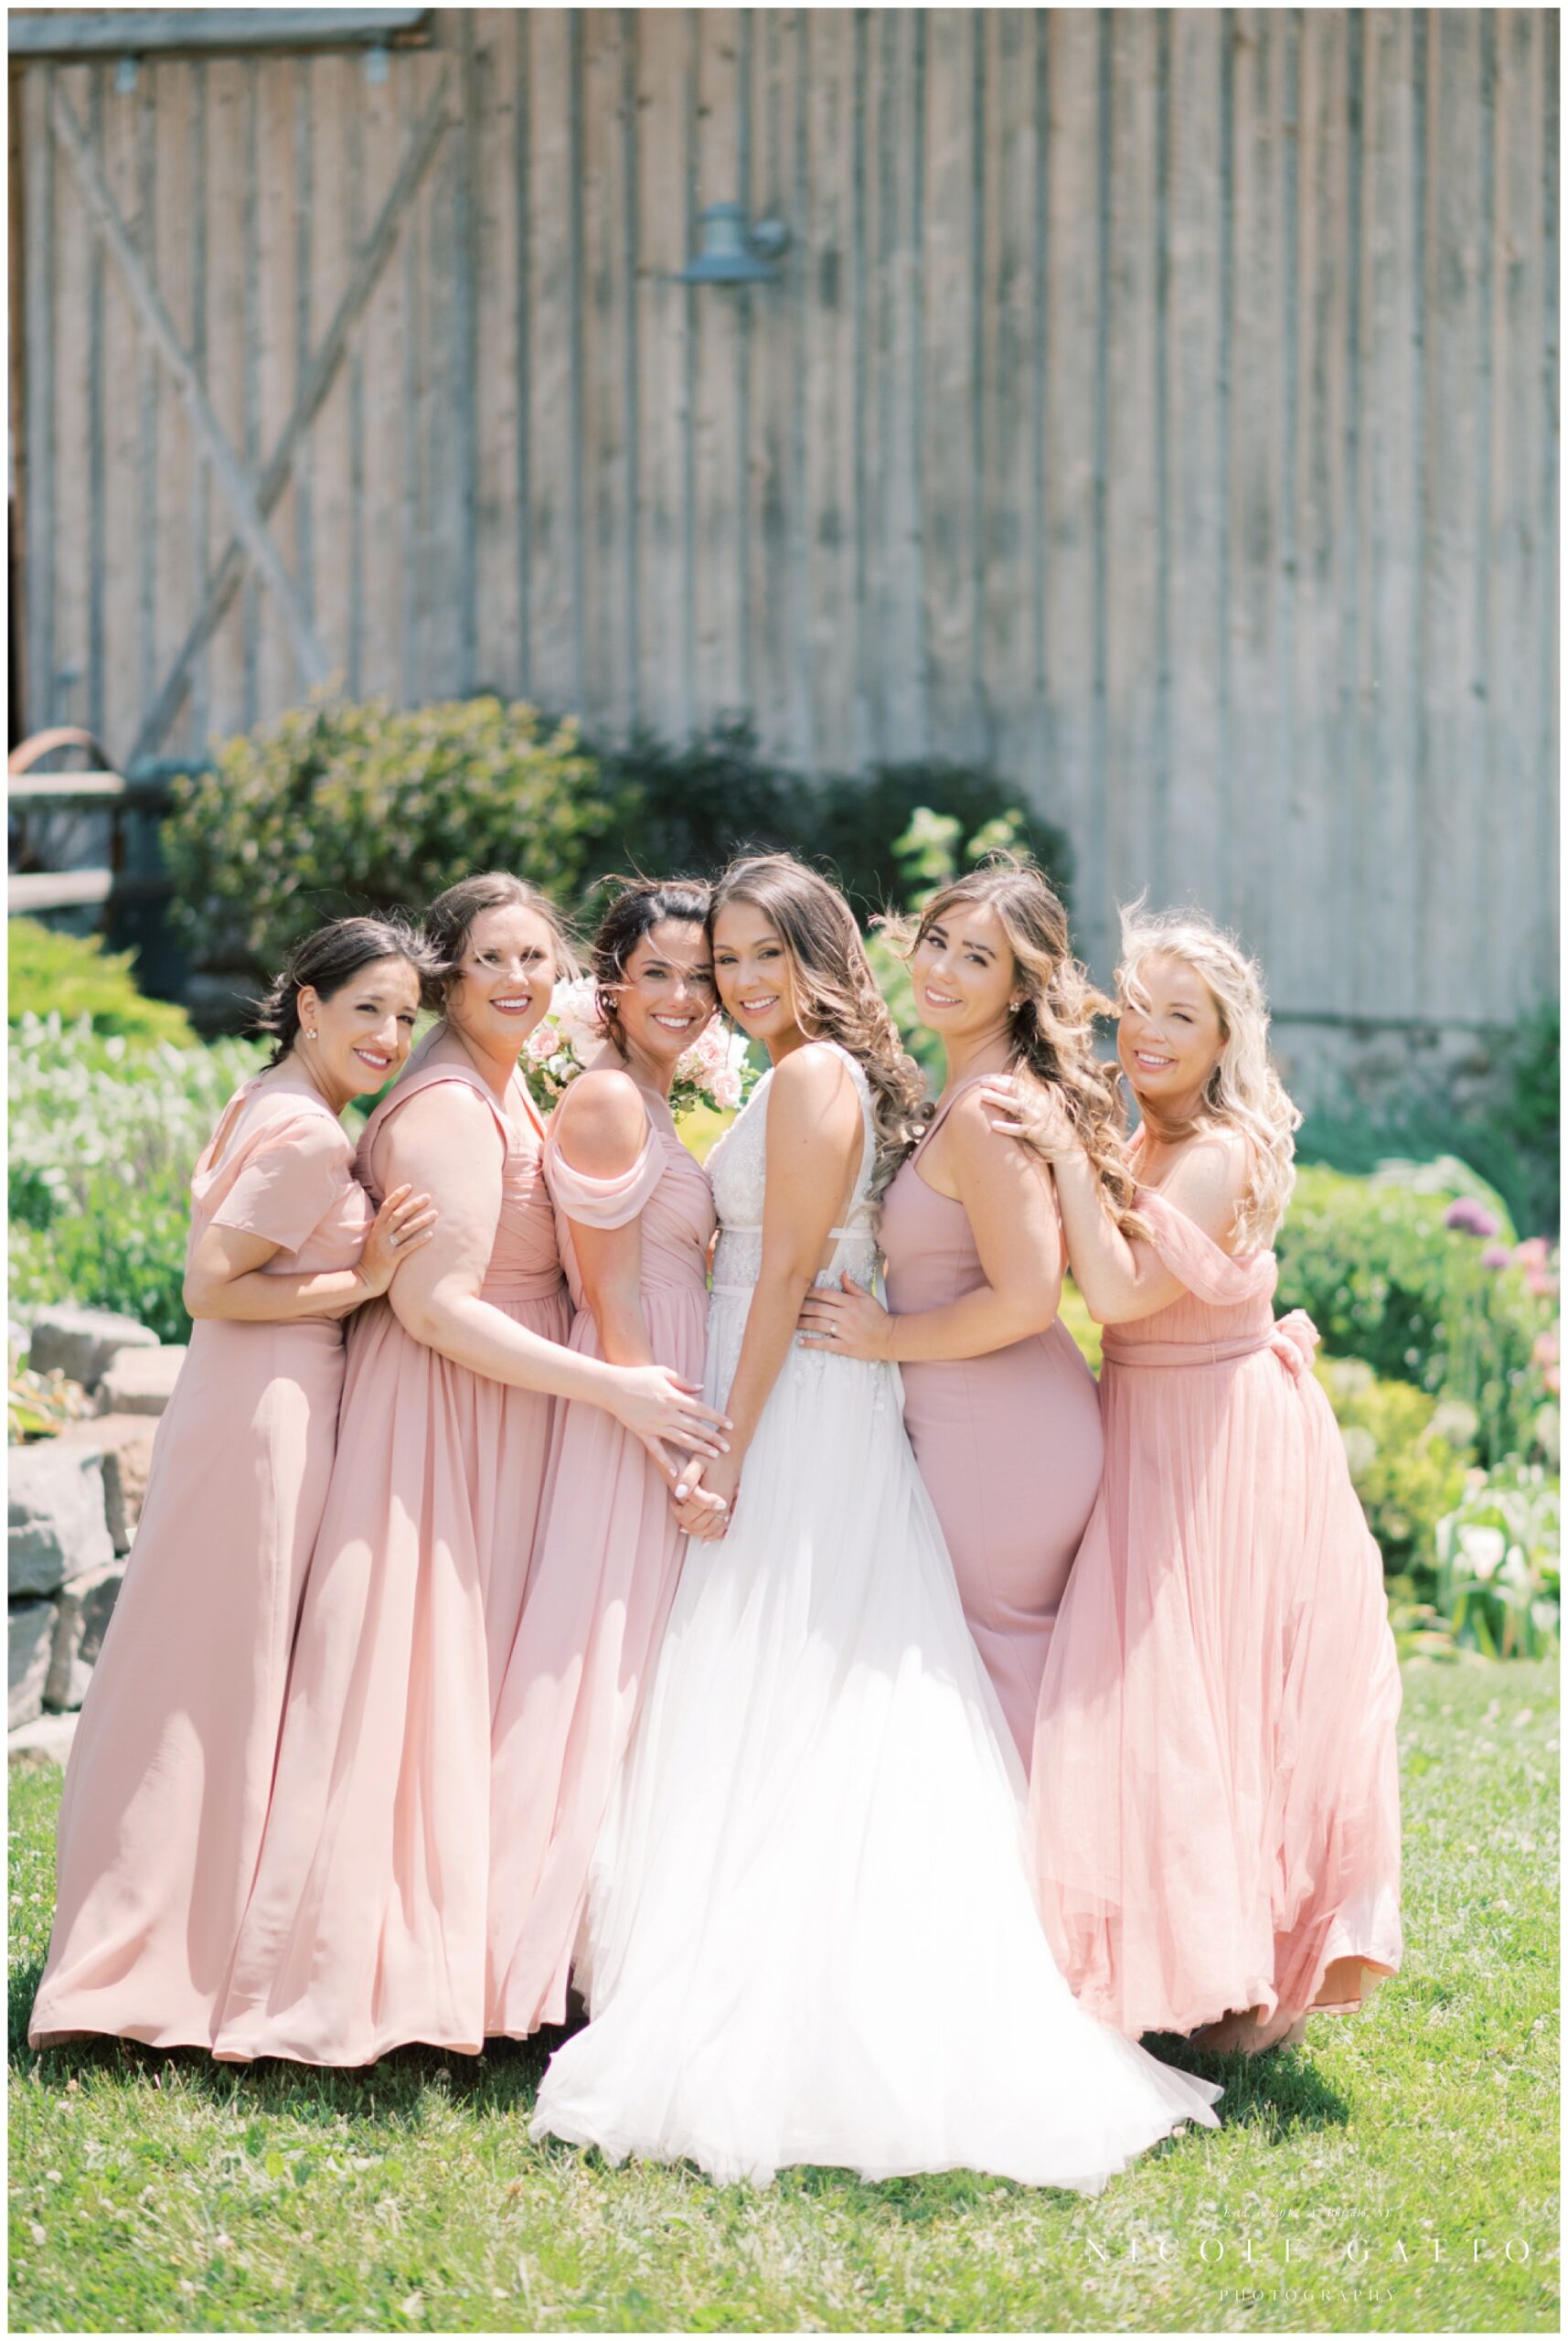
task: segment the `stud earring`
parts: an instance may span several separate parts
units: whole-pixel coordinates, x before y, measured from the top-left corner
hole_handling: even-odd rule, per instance
[[[319,1037],[315,1028],[308,1028],[304,1036],[308,1040],[314,1042]]]

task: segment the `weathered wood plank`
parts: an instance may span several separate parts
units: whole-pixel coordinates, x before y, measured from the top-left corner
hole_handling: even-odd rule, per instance
[[[1550,10],[1542,16],[1543,69],[1541,85],[1543,181],[1541,200],[1542,305],[1540,381],[1542,418],[1542,453],[1540,508],[1550,517],[1546,566],[1549,588],[1540,597],[1541,662],[1534,694],[1540,743],[1534,768],[1537,889],[1528,979],[1533,999],[1551,999],[1558,983],[1558,872],[1560,868],[1561,820],[1557,775],[1560,757],[1559,665],[1561,610],[1561,552],[1558,533],[1559,494],[1560,333],[1559,292],[1560,17]]]
[[[528,11],[485,10],[475,19],[477,133],[471,195],[476,209],[475,253],[475,678],[480,684],[511,696],[524,689],[523,649],[519,630],[519,571],[516,518],[518,509],[519,412],[527,380],[527,332],[518,340],[519,207],[517,198],[518,59],[527,37]]]
[[[1046,510],[1049,614],[1045,669],[1052,717],[1051,794],[1054,810],[1072,838],[1077,861],[1074,927],[1079,951],[1104,975],[1111,945],[1108,876],[1099,838],[1094,700],[1097,599],[1095,441],[1098,379],[1095,343],[1100,300],[1101,208],[1099,27],[1092,13],[1072,11],[1050,16],[1048,189],[1050,257],[1047,330],[1052,357],[1046,432]]]
[[[673,278],[688,259],[689,156],[687,137],[693,28],[687,12],[658,8],[639,16],[636,37],[638,266],[633,277],[635,305],[634,335],[637,368],[635,551],[638,613],[635,699],[639,718],[663,738],[682,739],[690,727],[690,709],[686,688],[694,649],[686,639],[687,606],[682,589],[686,410],[687,333],[695,301]]]
[[[358,93],[350,80],[359,67],[357,59],[328,56],[308,62],[308,102],[304,109],[311,134],[307,169],[315,202],[308,247],[308,315],[315,332],[301,360],[296,348],[295,401],[308,392],[315,341],[344,294],[358,239],[351,187],[349,121],[358,122]],[[355,523],[351,488],[356,460],[348,366],[340,365],[305,434],[301,454],[307,463],[313,615],[336,679],[349,691]]]
[[[328,47],[357,42],[374,44],[418,32],[431,12],[421,8],[266,9],[186,9],[77,12],[52,9],[12,16],[7,25],[7,50],[14,58],[142,56],[165,50],[187,52],[208,48],[227,53],[246,49],[274,51],[286,47]]]
[[[979,621],[976,636],[981,668],[977,689],[986,719],[987,756],[1023,789],[1033,736],[1034,651],[1029,595],[1019,585],[1028,570],[1034,402],[1032,378],[1036,151],[1034,26],[1026,11],[986,11],[983,18],[985,118],[976,125],[982,134],[982,235],[979,458],[981,512],[976,590]]]
[[[294,222],[301,205],[296,75],[298,60],[278,58],[256,65],[257,187],[254,202],[255,237],[253,381],[246,450],[247,470],[258,484],[270,449],[288,420],[297,395],[297,341],[300,329],[300,243]],[[256,652],[258,708],[287,705],[304,696],[312,679],[300,674],[290,638],[268,593],[260,602]],[[266,520],[307,619],[310,610],[307,575],[301,560],[298,463]],[[320,676],[329,673],[331,662],[322,643]],[[308,266],[304,289],[308,298]]]
[[[144,483],[142,403],[146,384],[144,345],[136,311],[118,268],[111,261],[105,270],[100,392],[100,430],[101,434],[103,570],[96,589],[101,600],[101,720],[91,726],[114,758],[124,756],[139,698],[143,576],[143,539],[151,484]],[[142,216],[140,122],[144,89],[124,94],[113,88],[111,71],[99,68],[101,107],[100,155],[103,187],[117,207],[139,261],[146,252],[149,224]]]
[[[976,593],[980,551],[978,501],[982,386],[977,378],[976,328],[982,292],[976,271],[976,234],[984,231],[983,145],[976,125],[976,85],[983,69],[983,19],[977,14],[938,8],[930,13],[925,153],[924,287],[923,369],[922,521],[925,550],[925,615],[932,740],[939,754],[982,758],[986,750],[985,711],[976,686],[975,655],[980,623]]]
[[[710,715],[737,711],[744,705],[744,665],[737,582],[741,548],[738,488],[744,463],[737,394],[741,358],[741,306],[753,297],[742,288],[703,286],[693,298],[695,396],[690,426],[693,437],[695,689],[698,705]],[[699,208],[736,199],[739,187],[740,33],[737,10],[706,7],[697,11],[698,88],[695,164]]]
[[[133,740],[186,629],[200,592],[195,577],[202,551],[196,539],[191,476],[197,466],[197,443],[178,398],[155,395],[144,531],[153,540],[151,557],[144,544],[143,560],[152,571],[151,626],[142,648]],[[142,137],[155,150],[149,209],[154,222],[151,243],[156,280],[175,328],[196,365],[197,315],[193,280],[192,187],[193,78],[189,65],[169,60],[147,70],[138,92],[146,104]],[[144,343],[143,363],[151,369],[155,394],[162,390],[156,354]]]
[[[582,369],[584,472],[583,628],[587,654],[581,711],[598,725],[619,731],[632,711],[636,651],[628,574],[631,516],[628,493],[634,471],[635,401],[628,401],[627,368],[636,358],[629,335],[630,270],[635,263],[626,246],[628,134],[626,88],[628,70],[635,70],[635,39],[618,9],[594,9],[582,12]]]
[[[873,475],[876,501],[871,605],[861,620],[877,650],[876,747],[880,757],[898,762],[923,754],[929,738],[924,612],[924,557],[921,487],[923,342],[924,152],[927,22],[924,13],[897,9],[874,16],[876,165],[868,176],[874,196],[873,408],[876,415]]]
[[[353,485],[361,515],[362,584],[358,615],[362,694],[405,702],[413,687],[404,665],[405,614],[414,591],[406,499],[408,353],[417,331],[417,312],[411,305],[410,220],[405,216],[384,274],[368,305],[358,340],[363,362],[364,421],[362,477]],[[406,139],[415,59],[399,57],[383,82],[368,81],[361,68],[355,68],[359,99],[361,220],[372,220],[388,196]]]
[[[581,196],[574,173],[571,92],[576,23],[557,11],[540,10],[530,16],[528,111],[531,358],[528,387],[530,595],[529,636],[532,648],[532,697],[556,711],[574,711],[579,700],[575,622],[580,551],[574,528],[578,428],[574,349],[574,211]]]
[[[25,178],[25,218],[30,228],[30,251],[23,260],[27,325],[25,350],[19,342],[12,358],[22,368],[23,411],[11,421],[24,428],[27,452],[25,571],[27,625],[26,721],[36,730],[53,721],[57,689],[57,544],[60,529],[57,499],[59,384],[57,379],[57,330],[64,283],[60,278],[61,237],[53,140],[49,121],[51,69],[27,75],[13,96],[19,102]]]

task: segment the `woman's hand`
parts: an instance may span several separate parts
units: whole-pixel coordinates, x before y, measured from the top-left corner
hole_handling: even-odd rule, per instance
[[[843,1271],[840,1291],[828,1287],[814,1287],[806,1295],[798,1320],[800,1345],[861,1361],[888,1362],[892,1356],[892,1317],[876,1298]]]
[[[406,1182],[389,1191],[377,1213],[356,1269],[370,1299],[385,1294],[398,1267],[413,1253],[428,1243],[439,1215],[427,1193],[415,1193]]]
[[[699,1385],[684,1381],[666,1367],[656,1365],[610,1368],[616,1385],[610,1410],[647,1449],[666,1479],[674,1484],[677,1459],[663,1444],[707,1459],[717,1459],[728,1450],[720,1433],[731,1427],[728,1417],[702,1404]]]
[[[1020,1137],[1049,1160],[1055,1161],[1071,1154],[1082,1141],[1058,1090],[1003,1074],[988,1080],[979,1091],[980,1104],[992,1114],[990,1128],[1000,1134]],[[997,1112],[1009,1118],[994,1118]]]
[[[741,1461],[731,1453],[708,1464],[694,1459],[679,1474],[675,1491],[677,1523],[684,1532],[703,1540],[718,1540],[725,1535],[732,1519],[741,1474]]]

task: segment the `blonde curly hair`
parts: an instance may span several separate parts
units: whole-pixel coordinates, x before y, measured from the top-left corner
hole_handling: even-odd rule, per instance
[[[922,907],[917,923],[888,920],[887,930],[906,957],[945,915],[965,904],[988,906],[996,912],[1014,961],[1013,986],[1023,995],[1008,1021],[1020,1075],[1059,1095],[1119,1227],[1130,1236],[1147,1232],[1136,1213],[1116,1067],[1094,1054],[1094,1019],[1114,1013],[1112,1001],[1098,990],[1072,952],[1065,908],[1038,865],[1009,852],[997,852],[963,877],[938,890]]]
[[[1302,1118],[1269,1059],[1266,996],[1261,969],[1237,942],[1200,912],[1147,913],[1142,897],[1120,910],[1122,943],[1115,980],[1120,1000],[1147,1013],[1149,1003],[1138,972],[1156,955],[1179,960],[1191,967],[1214,1000],[1222,1037],[1220,1056],[1206,1085],[1200,1113],[1182,1126],[1160,1124],[1160,1135],[1172,1138],[1215,1128],[1235,1129],[1246,1142],[1247,1181],[1236,1208],[1235,1233],[1263,1247],[1272,1242],[1288,1203],[1295,1181],[1294,1134]]]
[[[919,1068],[902,1048],[896,1026],[876,984],[855,918],[839,890],[790,854],[773,853],[741,857],[713,884],[708,932],[713,939],[720,914],[729,903],[747,902],[770,919],[790,955],[797,988],[800,1027],[812,1038],[835,1040],[860,1064],[870,1085],[875,1153],[871,1194],[880,1198],[931,1110]]]

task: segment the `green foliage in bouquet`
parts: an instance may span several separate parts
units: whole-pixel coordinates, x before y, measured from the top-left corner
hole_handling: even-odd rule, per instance
[[[133,1315],[169,1342],[188,1339],[189,1323],[181,1297],[188,1223],[188,1180],[229,1096],[263,1062],[261,1049],[239,1041],[185,1049],[160,1042],[133,1056],[123,1037],[99,1038],[85,1017],[73,1027],[24,1014],[12,1035],[9,1181],[11,1306],[24,1317],[65,1299]]]
[[[137,1048],[165,1042],[183,1048],[195,1045],[196,1035],[183,1010],[171,1003],[150,999],[140,991],[132,970],[133,954],[109,952],[100,935],[78,936],[56,931],[28,917],[8,920],[8,1021],[14,1028],[26,1017],[59,1016],[63,1025],[75,1026],[84,1019],[98,1036],[120,1038]]]
[[[221,748],[214,769],[178,780],[163,841],[176,885],[175,925],[191,954],[209,966],[270,972],[293,941],[327,919],[347,913],[420,908],[461,877],[496,866],[514,871],[571,906],[595,871],[611,817],[594,764],[571,724],[549,722],[530,706],[484,697],[408,711],[320,697]]]
[[[1555,1656],[1560,1631],[1560,1487],[1542,1467],[1512,1459],[1487,1473],[1471,1473],[1462,1500],[1436,1529],[1436,1607],[1456,1645],[1491,1658]]]

